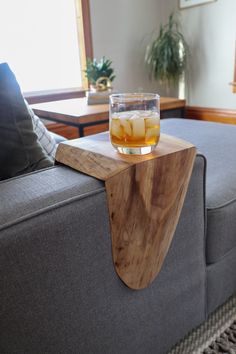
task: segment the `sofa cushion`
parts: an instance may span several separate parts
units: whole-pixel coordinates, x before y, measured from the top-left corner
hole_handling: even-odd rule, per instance
[[[232,125],[184,119],[166,119],[161,121],[161,132],[168,134],[190,141],[204,154],[207,160],[206,187],[206,202],[207,224],[206,251],[207,263],[215,263],[233,248],[236,247],[236,159],[235,155],[236,149],[236,126]]]
[[[7,64],[5,63],[0,64],[0,179],[4,179],[25,173],[48,167],[53,165],[53,162],[43,150],[37,139],[37,135],[34,131],[31,117],[26,106],[19,86],[14,75]]]

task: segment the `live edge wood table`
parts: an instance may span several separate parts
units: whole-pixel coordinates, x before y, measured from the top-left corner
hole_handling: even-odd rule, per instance
[[[108,120],[109,108],[108,104],[91,105],[87,105],[87,98],[78,98],[76,99],[72,99],[50,102],[31,105],[35,113],[40,118],[74,127],[78,128],[78,136],[81,137],[103,131],[108,130]],[[185,105],[185,100],[181,99],[166,97],[161,97],[160,102],[160,110],[161,118],[176,117],[184,117]]]
[[[152,153],[145,155],[125,155],[117,153],[110,143],[108,133],[101,133],[96,135],[68,141],[59,144],[56,155],[57,161],[98,179],[105,181],[111,233],[113,262],[118,275],[127,286],[133,289],[141,289],[146,287],[155,279],[161,268],[174,234],[183,204],[193,166],[196,150],[194,146],[187,142],[162,134],[158,146]],[[100,242],[96,238],[94,242]]]

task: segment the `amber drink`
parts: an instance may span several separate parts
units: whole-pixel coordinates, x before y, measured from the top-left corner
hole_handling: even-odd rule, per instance
[[[119,95],[110,95],[110,137],[112,145],[121,153],[130,154],[146,154],[151,152],[155,148],[158,143],[160,135],[160,119],[159,100],[159,96],[155,94],[119,94]]]

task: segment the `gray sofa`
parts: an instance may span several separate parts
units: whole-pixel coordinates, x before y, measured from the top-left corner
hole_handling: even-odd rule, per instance
[[[7,354],[60,354],[163,354],[192,329],[204,321],[209,314],[236,292],[236,127],[227,125],[178,119],[166,119],[161,124],[162,132],[183,138],[194,143],[199,149],[181,216],[169,251],[161,271],[149,288],[137,291],[128,289],[117,276],[113,268],[105,188],[102,182],[62,166],[55,167],[0,182],[0,245],[1,249],[0,264],[0,354]]]

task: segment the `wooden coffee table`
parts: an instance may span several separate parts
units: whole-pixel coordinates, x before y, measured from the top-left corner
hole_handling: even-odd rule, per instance
[[[96,133],[96,127],[102,126],[102,131],[108,130],[108,122],[109,108],[108,104],[91,105],[87,105],[87,98],[78,98],[76,99],[72,99],[36,104],[31,106],[35,112],[40,118],[78,128],[79,137],[83,137],[83,136]],[[165,97],[161,97],[160,104],[161,118],[174,117],[184,117],[185,104],[185,100],[181,99]],[[90,127],[94,127],[93,131]]]

